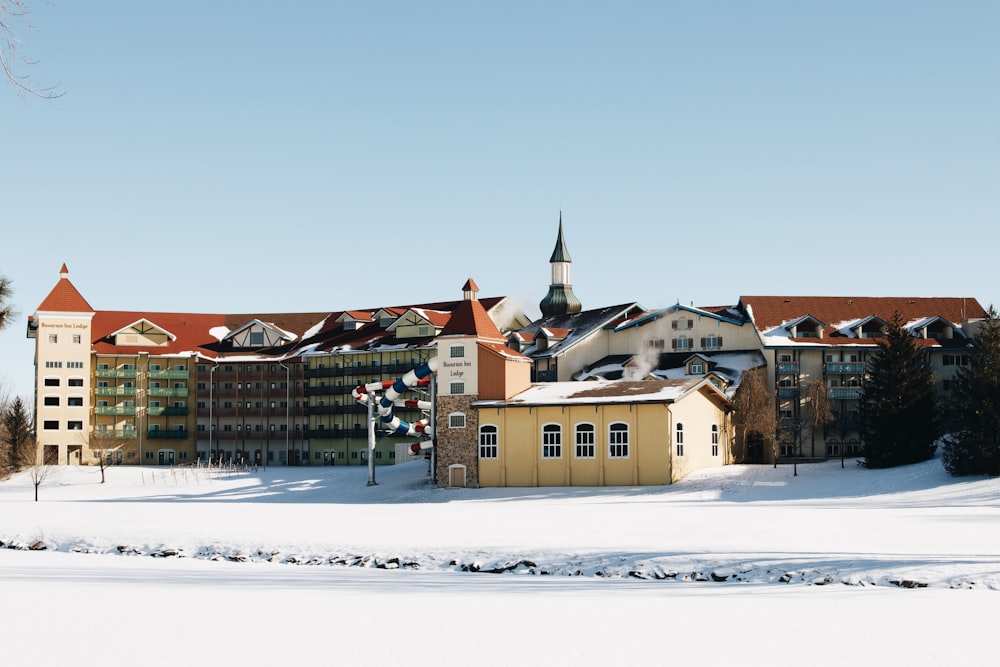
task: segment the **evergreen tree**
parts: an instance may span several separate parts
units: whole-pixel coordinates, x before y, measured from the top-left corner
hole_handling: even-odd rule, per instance
[[[10,280],[0,274],[0,329],[7,327],[13,320],[15,316],[12,305],[10,303],[10,299],[13,295],[13,289]]]
[[[954,475],[983,474],[1000,475],[1000,316],[991,304],[985,318],[974,337],[968,365],[959,367],[947,397],[947,412],[950,431],[945,441],[942,453],[943,464],[948,472]]]
[[[935,398],[933,377],[924,355],[917,346],[915,340],[903,327],[901,313],[895,312],[885,338],[877,340],[878,350],[869,361],[866,378],[861,397],[861,412],[865,465],[875,469],[919,462],[933,457],[938,433],[937,402]]]
[[[3,430],[3,449],[7,455],[6,465],[11,469],[17,470],[30,465],[34,460],[34,451],[31,434],[31,420],[23,401],[19,398],[15,398],[2,413]]]

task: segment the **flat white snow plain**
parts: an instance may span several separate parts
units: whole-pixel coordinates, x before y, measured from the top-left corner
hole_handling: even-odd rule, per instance
[[[937,460],[891,470],[868,470],[849,460],[797,466],[736,466],[700,471],[669,487],[597,488],[437,489],[429,484],[423,460],[376,469],[376,486],[368,486],[365,467],[271,468],[227,476],[189,469],[112,467],[103,485],[97,468],[53,467],[36,503],[27,472],[0,484],[0,658],[5,664],[280,665],[502,665],[661,664],[696,660],[699,664],[918,665],[996,665],[996,619],[1000,604],[1000,478],[950,478]]]

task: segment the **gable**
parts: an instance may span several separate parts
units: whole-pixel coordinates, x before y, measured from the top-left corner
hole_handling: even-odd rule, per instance
[[[157,347],[164,347],[177,337],[172,334],[149,320],[143,318],[113,332],[111,336],[116,346]]]

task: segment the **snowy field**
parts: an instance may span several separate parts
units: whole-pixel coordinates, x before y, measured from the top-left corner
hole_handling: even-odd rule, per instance
[[[237,476],[154,468],[113,468],[102,486],[98,468],[54,468],[36,503],[27,473],[0,485],[0,634],[4,664],[257,665],[460,665],[698,664],[789,665],[996,665],[996,619],[1000,604],[1000,479],[948,477],[937,460],[894,470],[869,471],[848,460],[798,466],[735,466],[698,472],[673,487],[443,490],[430,487],[423,461],[376,469],[378,485],[368,488],[365,468],[271,468]]]

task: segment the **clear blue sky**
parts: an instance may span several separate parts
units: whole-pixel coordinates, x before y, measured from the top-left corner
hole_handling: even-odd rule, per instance
[[[1000,3],[989,1],[691,2],[78,2],[32,3],[34,29],[20,31],[23,53],[39,62],[26,70],[41,84],[58,84],[62,97],[53,102],[21,100],[12,86],[0,86],[2,128],[0,273],[13,280],[20,320],[0,335],[0,380],[15,395],[32,391],[32,343],[24,338],[24,322],[56,282],[66,261],[73,282],[96,309],[208,312],[322,311],[456,298],[470,275],[486,296],[506,295],[522,302],[532,316],[546,291],[559,211],[563,210],[575,292],[587,308],[637,301],[651,309],[680,301],[704,306],[735,303],[741,294],[968,296],[1000,305],[996,266],[1000,204]]]

